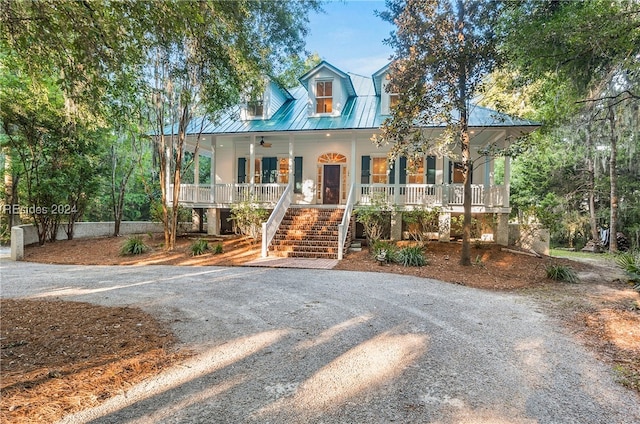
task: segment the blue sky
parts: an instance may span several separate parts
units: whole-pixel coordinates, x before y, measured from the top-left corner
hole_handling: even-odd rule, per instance
[[[385,10],[385,1],[353,0],[347,1],[329,1],[323,5],[324,13],[310,13],[310,34],[307,39],[307,51],[316,52],[325,60],[345,72],[350,72],[366,76],[370,76],[376,71],[387,64],[392,51],[390,47],[382,43],[383,39],[388,38],[389,34],[395,27],[374,15],[374,10]]]

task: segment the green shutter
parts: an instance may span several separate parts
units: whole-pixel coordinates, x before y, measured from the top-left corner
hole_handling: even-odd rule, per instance
[[[401,185],[405,185],[407,180],[407,161],[406,157],[401,157],[400,160],[400,172],[399,177],[400,183]]]
[[[302,193],[302,182],[303,180],[302,167],[303,157],[294,157],[294,193]]]
[[[371,160],[370,156],[362,156],[361,159],[361,184],[370,184],[370,164]]]
[[[436,178],[436,157],[434,156],[427,156],[426,161],[426,183],[429,184],[435,184]]]
[[[246,183],[246,158],[238,158],[237,178],[237,182],[240,183]]]

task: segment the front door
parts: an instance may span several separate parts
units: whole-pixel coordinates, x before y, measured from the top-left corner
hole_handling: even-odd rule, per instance
[[[340,165],[324,165],[323,176],[324,181],[323,182],[324,186],[323,197],[323,204],[339,204],[340,196]]]

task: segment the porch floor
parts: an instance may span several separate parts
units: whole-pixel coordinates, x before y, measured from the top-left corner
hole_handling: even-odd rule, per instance
[[[266,258],[260,258],[245,263],[241,266],[252,267],[288,268],[319,269],[331,269],[338,264],[338,259],[308,258],[294,258],[272,257],[268,257]]]

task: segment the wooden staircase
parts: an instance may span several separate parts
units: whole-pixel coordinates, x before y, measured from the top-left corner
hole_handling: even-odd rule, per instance
[[[289,208],[286,213],[269,247],[270,255],[283,257],[338,259],[338,226],[342,220],[344,209],[308,208]],[[354,225],[353,217],[350,223],[346,240],[345,252],[349,246]]]

